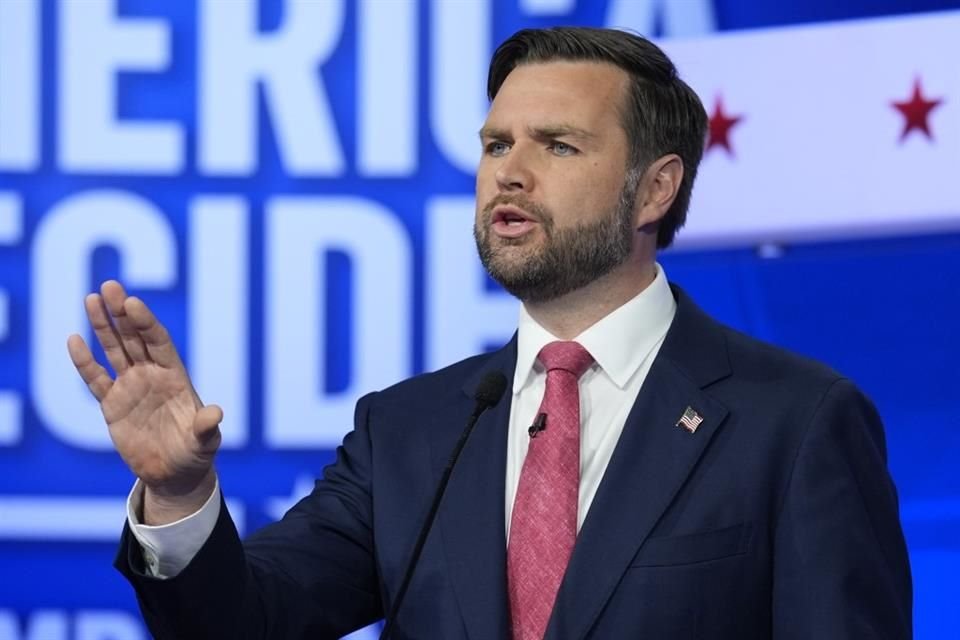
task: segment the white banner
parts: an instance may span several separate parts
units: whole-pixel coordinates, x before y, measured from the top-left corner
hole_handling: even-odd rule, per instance
[[[960,25],[960,11],[916,17],[872,20],[731,34],[662,43],[684,77],[700,95],[711,117],[711,135],[694,191],[688,225],[677,238],[680,248],[939,231],[960,229]]]

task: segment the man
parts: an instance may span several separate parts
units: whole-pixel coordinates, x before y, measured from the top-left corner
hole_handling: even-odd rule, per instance
[[[241,543],[220,495],[214,467],[221,410],[201,404],[165,331],[145,306],[111,281],[85,300],[90,320],[118,377],[113,381],[77,335],[69,340],[70,355],[101,405],[117,449],[138,477],[117,566],[134,583],[146,621],[158,638],[332,638],[382,617],[393,603],[417,533],[453,444],[474,407],[472,395],[486,373],[499,370],[509,381],[509,393],[481,419],[458,463],[397,621],[396,638],[537,638],[910,638],[912,586],[893,485],[886,469],[882,427],[873,406],[852,384],[826,368],[755,341],[713,322],[666,279],[654,256],[683,223],[704,139],[706,116],[699,101],[658,47],[639,37],[606,29],[521,30],[496,50],[489,74],[491,109],[481,132],[483,154],[477,176],[476,240],[482,260],[493,277],[524,302],[517,335],[505,347],[367,396],[358,402],[355,425],[313,492],[282,519]]]

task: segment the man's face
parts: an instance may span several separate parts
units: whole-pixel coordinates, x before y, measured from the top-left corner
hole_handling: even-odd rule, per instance
[[[482,262],[495,280],[520,299],[531,303],[551,300],[587,285],[625,262],[632,251],[635,226],[634,203],[639,176],[626,177],[627,141],[620,117],[628,85],[627,73],[609,64],[565,61],[519,65],[507,77],[494,100],[481,133],[483,155],[477,172],[475,237]]]

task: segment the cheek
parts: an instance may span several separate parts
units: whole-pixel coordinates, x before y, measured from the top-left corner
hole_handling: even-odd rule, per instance
[[[563,219],[565,224],[574,224],[591,222],[602,218],[619,204],[621,185],[615,183],[605,176],[595,174],[591,180],[577,180],[571,179],[557,185],[545,203]]]
[[[485,159],[480,161],[476,169],[475,180],[476,190],[479,192],[482,188],[493,176],[493,172],[490,167],[488,162]]]
[[[487,202],[498,193],[494,172],[481,166],[477,171],[475,183],[475,189],[476,203],[478,212],[484,207]]]

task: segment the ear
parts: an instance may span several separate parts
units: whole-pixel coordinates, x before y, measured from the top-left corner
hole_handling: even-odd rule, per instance
[[[637,196],[635,226],[639,229],[658,222],[667,212],[675,200],[680,187],[684,172],[682,159],[676,154],[668,154],[653,162],[644,173]]]

